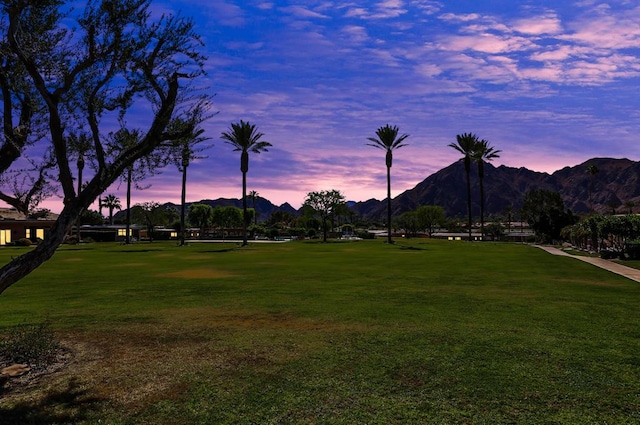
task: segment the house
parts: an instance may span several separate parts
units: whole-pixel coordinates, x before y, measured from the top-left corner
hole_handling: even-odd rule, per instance
[[[19,212],[14,208],[0,208],[0,247],[9,244],[23,238],[29,239],[34,242],[46,239],[48,232],[55,222],[57,218],[57,214],[49,213],[45,216],[41,218],[30,218]]]

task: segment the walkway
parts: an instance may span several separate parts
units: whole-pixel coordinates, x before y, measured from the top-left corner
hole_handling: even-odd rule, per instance
[[[548,246],[534,245],[554,255],[566,256],[589,263],[593,265],[617,274],[640,283],[640,270],[633,268],[608,260],[596,257],[592,257],[573,255],[567,253],[557,248]]]

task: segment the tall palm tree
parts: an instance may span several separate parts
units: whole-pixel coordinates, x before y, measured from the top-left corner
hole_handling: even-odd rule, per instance
[[[500,150],[497,150],[493,147],[489,145],[489,141],[483,140],[477,142],[473,154],[473,159],[478,163],[478,174],[480,186],[480,209],[481,231],[482,238],[484,238],[484,187],[483,183],[484,177],[484,162],[492,160],[499,157]]]
[[[448,145],[464,155],[463,157],[466,176],[467,194],[468,224],[468,232],[469,242],[472,238],[472,222],[471,199],[471,191],[470,176],[471,162],[476,146],[479,141],[476,135],[471,133],[464,133],[461,135],[457,135],[456,138],[457,143],[452,143]]]
[[[186,198],[187,170],[192,160],[205,158],[197,154],[208,147],[197,146],[208,138],[203,136],[204,129],[194,125],[193,122],[176,119],[172,125],[174,131],[181,131],[186,135],[173,141],[170,147],[173,160],[178,169],[182,173],[181,196],[180,221],[180,246],[184,246],[186,237]]]
[[[241,120],[240,123],[232,123],[229,131],[221,133],[221,138],[227,143],[233,146],[235,151],[241,151],[241,157],[242,187],[243,211],[243,241],[242,246],[248,245],[247,238],[248,217],[247,210],[246,181],[246,177],[249,167],[249,152],[258,154],[262,152],[266,152],[272,145],[268,142],[260,140],[264,135],[256,130],[256,126]]]
[[[107,194],[102,200],[102,205],[109,210],[109,224],[113,226],[113,213],[115,209],[120,210],[121,206],[120,199],[116,195],[112,194]]]
[[[587,173],[589,174],[590,178],[588,190],[589,198],[590,212],[592,215],[594,211],[593,206],[592,198],[593,186],[593,182],[595,178],[595,177],[599,172],[599,168],[594,164],[587,166]]]
[[[410,136],[407,134],[398,135],[400,129],[396,126],[391,126],[388,124],[377,129],[376,134],[377,138],[366,138],[373,143],[367,143],[368,146],[372,146],[386,151],[387,185],[387,225],[388,229],[387,242],[392,245],[393,242],[391,236],[391,183],[390,170],[392,166],[393,155],[393,151],[407,145],[402,142]]]

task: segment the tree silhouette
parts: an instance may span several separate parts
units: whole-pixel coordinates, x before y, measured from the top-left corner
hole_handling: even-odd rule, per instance
[[[393,151],[407,145],[402,142],[410,136],[407,134],[398,135],[399,129],[397,126],[391,126],[388,124],[377,129],[376,134],[377,138],[369,138],[367,139],[373,143],[369,143],[366,145],[385,150],[386,154],[387,184],[387,231],[388,229],[387,241],[389,244],[393,243],[391,235],[392,226],[391,219],[391,178],[390,171],[392,166],[393,156]]]
[[[470,242],[472,238],[472,221],[471,198],[471,191],[470,176],[471,162],[475,148],[479,140],[475,134],[469,133],[464,133],[461,135],[457,135],[456,138],[457,143],[452,143],[448,145],[463,154],[463,158],[466,177],[467,195],[468,225],[468,238]]]
[[[263,134],[257,131],[256,126],[241,120],[240,123],[232,123],[229,131],[222,133],[221,138],[227,143],[233,146],[235,151],[241,151],[241,157],[242,187],[243,213],[243,241],[242,246],[248,245],[247,238],[248,217],[247,210],[246,175],[249,169],[249,152],[258,154],[262,152],[266,152],[272,145],[268,142],[259,140],[263,137]]]

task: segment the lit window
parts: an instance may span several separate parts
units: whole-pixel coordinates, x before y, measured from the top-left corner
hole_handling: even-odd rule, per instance
[[[0,230],[0,245],[6,245],[6,244],[11,242],[11,230],[7,229],[3,229],[5,230]]]

